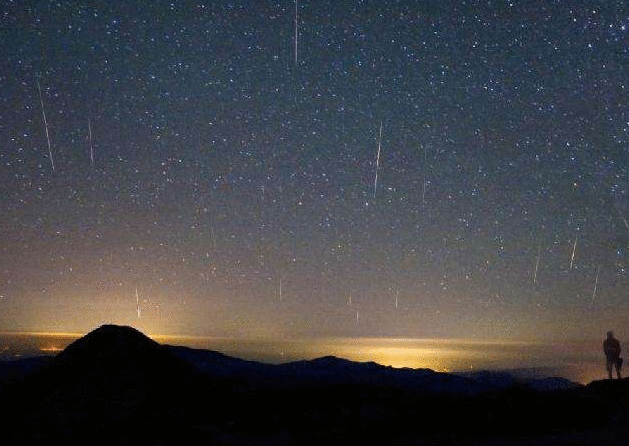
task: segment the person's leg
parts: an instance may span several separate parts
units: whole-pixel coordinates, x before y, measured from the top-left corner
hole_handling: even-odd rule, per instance
[[[613,377],[613,367],[612,362],[608,359],[606,362],[606,366],[608,373],[609,379],[612,379]]]

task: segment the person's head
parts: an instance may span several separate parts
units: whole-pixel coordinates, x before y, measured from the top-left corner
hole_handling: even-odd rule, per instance
[[[607,338],[610,339],[614,337],[614,335],[613,331],[608,331],[607,334]]]

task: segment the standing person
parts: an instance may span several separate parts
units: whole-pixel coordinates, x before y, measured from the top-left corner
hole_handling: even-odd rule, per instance
[[[607,334],[607,338],[603,344],[603,350],[605,354],[606,358],[606,365],[609,376],[609,379],[612,379],[612,374],[613,368],[615,368],[618,379],[621,379],[622,358],[620,358],[621,349],[619,341],[614,337],[614,333],[610,330]]]

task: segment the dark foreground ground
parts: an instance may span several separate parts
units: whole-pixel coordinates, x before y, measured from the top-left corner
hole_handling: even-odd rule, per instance
[[[276,366],[234,359],[215,352],[159,345],[130,327],[103,326],[73,343],[52,360],[34,359],[4,366],[0,371],[0,402],[2,406],[0,441],[5,444],[218,445],[546,445],[629,445],[629,381],[599,381],[580,387],[561,379],[524,383],[501,377],[489,379],[468,378],[422,370],[397,370],[370,363],[356,363],[331,357]]]

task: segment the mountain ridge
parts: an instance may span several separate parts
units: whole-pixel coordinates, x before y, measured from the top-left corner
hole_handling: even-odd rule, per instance
[[[3,420],[8,444],[39,444],[44,441],[60,441],[66,444],[93,443],[95,439],[108,444],[216,444],[234,445],[350,443],[377,444],[487,444],[488,440],[509,439],[505,444],[565,444],[587,430],[589,437],[596,438],[595,432],[629,441],[629,381],[624,380],[541,391],[521,382],[492,382],[491,376],[485,376],[484,381],[422,369],[397,369],[373,363],[359,363],[331,356],[276,365],[238,359],[217,352],[158,344],[131,327],[103,326],[79,339],[29,377],[4,389],[2,399],[13,411]],[[534,442],[553,434],[567,442]]]

